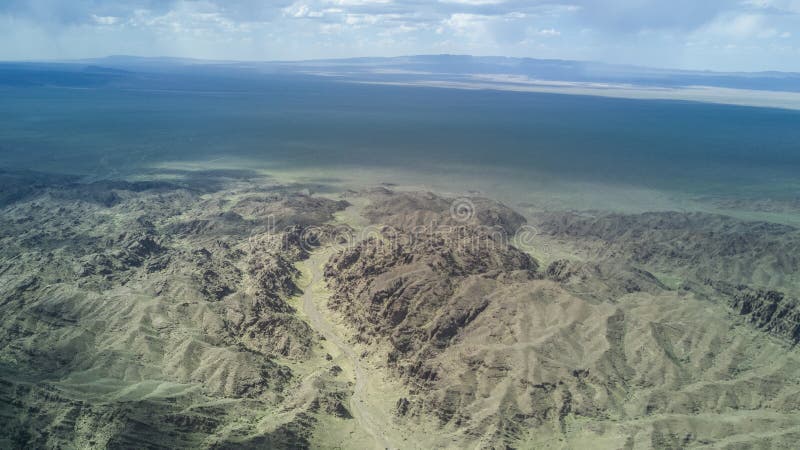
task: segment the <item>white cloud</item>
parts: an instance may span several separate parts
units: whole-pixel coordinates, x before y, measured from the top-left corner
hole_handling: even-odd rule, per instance
[[[485,26],[488,19],[486,16],[466,13],[456,13],[447,18],[442,20],[442,26],[438,31],[440,34],[445,32],[446,28],[458,35],[470,35],[474,37],[485,32]]]
[[[545,29],[541,29],[536,33],[542,36],[553,37],[562,35],[561,34],[561,32],[553,28],[549,28]]]
[[[764,14],[748,13],[740,13],[738,14],[726,14],[719,17],[704,27],[700,29],[700,33],[712,37],[735,40],[760,39],[767,39],[775,37],[782,33],[771,25],[768,19]]]
[[[348,25],[355,26],[374,25],[381,21],[382,18],[381,15],[371,14],[345,14],[345,23]]]
[[[800,68],[800,36],[800,0],[544,0],[0,0],[0,59],[27,54],[29,58],[55,58],[93,56],[112,53],[258,59],[441,53],[488,54],[573,59],[586,59],[649,65],[719,67],[766,69]]]
[[[380,5],[384,5],[392,3],[392,0],[324,0],[324,2],[340,6],[357,6]]]
[[[93,14],[91,16],[94,22],[99,25],[104,25],[109,26],[117,24],[119,22],[119,18],[114,16],[100,16]]]
[[[742,2],[742,4],[759,9],[768,9],[786,12],[796,13],[800,13],[800,0],[746,0]]]
[[[506,0],[439,0],[440,3],[451,4],[456,4],[476,6],[477,5],[493,5],[502,4],[506,2]]]
[[[319,18],[324,17],[325,13],[322,11],[317,11],[312,9],[308,4],[302,3],[295,3],[283,9],[284,15],[295,18]]]

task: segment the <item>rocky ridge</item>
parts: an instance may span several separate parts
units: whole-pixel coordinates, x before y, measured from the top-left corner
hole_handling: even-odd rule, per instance
[[[683,288],[705,293],[708,297],[729,304],[734,311],[759,324],[758,328],[796,343],[797,338],[792,324],[800,312],[796,301],[788,300],[800,294],[800,230],[792,226],[765,222],[744,221],[716,214],[663,212],[632,215],[611,214],[583,215],[571,213],[542,215],[537,226],[547,236],[569,240],[576,252],[608,264],[631,263],[650,271],[669,274],[681,280]]]
[[[788,346],[772,341],[762,332],[777,314],[787,321],[779,330],[792,330],[793,316],[750,304],[779,299],[763,292],[739,294],[740,301],[728,304],[718,290],[667,287],[646,267],[681,267],[682,262],[715,264],[725,258],[760,249],[764,259],[775,245],[775,233],[764,237],[758,232],[792,233],[784,227],[728,223],[726,218],[708,225],[702,217],[646,216],[643,222],[617,217],[593,226],[560,217],[538,225],[545,231],[570,230],[574,242],[603,239],[602,245],[588,246],[595,258],[556,261],[541,269],[536,261],[488,231],[512,222],[510,232],[522,222],[497,220],[510,215],[506,206],[481,199],[468,199],[485,210],[483,214],[473,211],[468,219],[453,216],[452,203],[460,201],[426,193],[392,193],[382,190],[368,194],[372,203],[364,213],[381,232],[332,257],[325,271],[332,294],[330,306],[351,326],[353,339],[366,345],[405,385],[409,393],[396,401],[396,419],[410,428],[435,416],[441,434],[488,448],[578,447],[591,444],[619,448],[667,448],[732,443],[748,446],[766,440],[780,447],[796,439],[798,427],[800,360]],[[732,307],[751,312],[753,324],[738,325]],[[665,229],[672,242],[652,241],[653,234]],[[686,224],[679,232],[670,227],[677,219]],[[447,224],[434,230],[419,226],[426,223]],[[699,241],[681,243],[691,232]],[[749,243],[749,237],[761,236],[762,242]],[[725,240],[742,232],[748,238]],[[763,417],[750,423],[746,417]]]
[[[297,296],[315,300],[296,265],[321,246],[335,252],[323,269],[330,299],[326,310],[342,330],[361,354],[358,367],[375,367],[393,391],[379,393],[391,400],[391,419],[398,430],[426,430],[430,447],[524,448],[584,448],[789,447],[800,438],[800,359],[793,348],[798,332],[795,247],[799,236],[791,226],[743,221],[720,215],[668,212],[637,215],[546,213],[527,219],[501,203],[478,197],[453,198],[427,192],[394,192],[386,188],[347,193],[369,224],[361,235],[335,218],[349,203],[309,193],[306,186],[282,185],[246,171],[159,173],[155,180],[82,182],[76,178],[0,171],[0,186],[9,186],[0,203],[0,446],[55,448],[296,448],[367,445],[372,439],[354,424],[352,373],[339,366],[325,341],[297,307]],[[565,255],[543,264],[517,245],[517,232],[532,232]],[[382,387],[378,376],[367,379],[359,398]],[[409,440],[391,444],[413,449]]]
[[[291,447],[309,447],[320,420],[346,416],[347,383],[325,370],[312,377],[317,387],[298,398],[304,364],[323,358],[319,337],[297,314],[289,299],[300,292],[294,263],[308,254],[303,229],[324,224],[347,203],[314,197],[257,179],[228,173],[206,174],[206,184],[192,178],[163,182],[100,181],[86,184],[69,177],[4,173],[18,188],[4,197],[0,219],[0,350],[1,446],[51,448]],[[324,232],[316,230],[313,245],[324,243]]]

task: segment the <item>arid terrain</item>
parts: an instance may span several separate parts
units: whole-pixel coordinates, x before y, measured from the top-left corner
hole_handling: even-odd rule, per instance
[[[159,170],[122,180],[85,181],[72,176],[0,170],[0,448],[213,448],[523,448],[794,448],[800,436],[800,230],[791,225],[706,212],[520,211],[479,194],[454,195],[401,186],[344,189],[323,183],[287,183],[253,170]]]

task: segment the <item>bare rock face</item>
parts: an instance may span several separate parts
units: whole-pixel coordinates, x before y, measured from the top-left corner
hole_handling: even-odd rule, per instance
[[[797,329],[800,325],[796,312],[796,302],[790,298],[800,292],[800,231],[791,226],[760,222],[749,222],[714,214],[665,212],[633,215],[613,214],[590,216],[568,213],[543,215],[539,228],[552,236],[574,240],[577,250],[603,261],[604,266],[633,265],[671,275],[682,280],[683,288],[696,290],[729,306],[736,313],[744,316],[750,324],[759,329],[793,342],[797,341]],[[554,263],[553,276],[562,279],[569,270]]]
[[[297,192],[247,196],[237,201],[230,210],[246,218],[256,218],[273,217],[275,228],[284,229],[295,224],[302,227],[321,224],[329,220],[334,213],[346,208],[349,204],[344,201],[333,201],[321,198],[317,198]]]
[[[724,216],[704,213],[663,212],[628,215],[617,214],[583,215],[571,213],[557,213],[543,214],[537,227],[545,234],[577,241],[580,249],[596,259],[617,259],[664,271],[676,273],[698,281],[710,279],[739,284],[743,283],[766,288],[784,288],[788,286],[800,286],[800,231],[790,226],[761,222],[747,222]]]
[[[601,263],[597,262],[583,262],[561,259],[552,262],[545,270],[545,277],[558,283],[565,289],[587,298],[593,298],[611,301],[627,294],[642,292],[655,294],[668,288],[651,273],[626,263],[607,261]]]
[[[787,297],[784,293],[774,290],[754,289],[744,285],[732,285],[725,283],[712,283],[715,289],[725,295],[734,311],[746,318],[749,323],[758,328],[774,335],[788,340],[794,344],[800,343],[800,302],[796,299]]]
[[[528,255],[508,245],[505,234],[496,234],[494,226],[513,231],[524,223],[524,219],[503,205],[483,199],[469,200],[470,205],[481,205],[470,211],[468,220],[460,220],[451,214],[452,201],[429,193],[408,193],[398,194],[382,189],[371,193],[374,202],[366,208],[367,217],[383,226],[379,236],[372,236],[335,256],[328,263],[325,274],[334,290],[331,304],[362,324],[367,335],[390,337],[397,351],[407,353],[420,352],[420,343],[435,337],[438,347],[444,346],[460,327],[472,320],[486,305],[483,299],[455,298],[456,292],[471,278],[482,279],[489,283],[511,279],[529,279],[537,276],[538,263]],[[420,340],[412,335],[426,336]]]
[[[491,284],[504,279],[532,278],[536,275],[537,264],[531,257],[469,227],[457,227],[444,234],[397,234],[393,231],[379,238],[370,238],[332,258],[326,268],[326,275],[336,293],[331,300],[332,305],[371,329],[366,331],[369,335],[382,336],[391,335],[399,352],[417,351],[409,333],[433,337],[442,345],[453,336],[460,326],[469,321],[486,306],[482,299],[461,298],[462,304],[451,304],[458,289],[470,278],[480,278]]]
[[[675,213],[633,215],[552,213],[537,217],[536,231],[564,245],[559,257],[543,266],[508,239],[527,222],[507,206],[482,198],[448,198],[429,193],[398,193],[380,189],[367,193],[366,216],[372,223],[368,237],[336,253],[324,267],[331,307],[365,351],[365,360],[378,360],[399,392],[386,392],[397,426],[423,429],[463,447],[502,448],[586,447],[647,448],[794,446],[800,426],[800,358],[791,345],[798,343],[796,228],[745,222],[721,216]],[[322,339],[292,306],[303,285],[295,265],[318,247],[346,242],[348,227],[332,224],[333,215],[348,205],[236,172],[185,174],[172,182],[77,182],[75,178],[0,172],[0,186],[18,186],[0,194],[0,448],[306,448],[319,443],[319,433],[358,418],[349,401],[354,388]]]
[[[397,229],[414,232],[429,231],[439,228],[467,225],[483,228],[487,231],[501,231],[508,237],[512,237],[519,227],[526,223],[525,218],[505,205],[492,200],[478,197],[462,198],[445,198],[429,192],[408,192],[398,193],[382,188],[368,192],[371,204],[365,208],[364,214],[371,222],[383,224]]]
[[[69,177],[0,173],[0,183],[17,183],[18,189],[0,197],[0,440],[0,448],[220,448],[307,447],[319,415],[347,416],[341,399],[348,394],[348,386],[327,381],[317,388],[319,401],[285,405],[287,413],[269,427],[257,426],[264,411],[289,403],[298,380],[287,361],[304,362],[320,349],[319,337],[286,301],[298,293],[296,262],[310,251],[295,236],[314,235],[312,246],[325,241],[324,223],[347,204],[296,193],[265,192],[262,184],[240,179],[222,182],[209,174],[208,179],[174,183],[107,181],[85,184]],[[320,380],[335,379],[336,375],[322,373]],[[237,194],[225,190],[229,183]]]
[[[799,424],[800,398],[788,380],[800,380],[800,358],[786,346],[773,341],[751,327],[738,327],[726,302],[707,301],[708,292],[668,288],[641,261],[669,261],[669,256],[655,250],[648,259],[610,257],[624,247],[611,247],[603,240],[609,253],[591,261],[557,260],[541,270],[535,261],[506,242],[493,241],[479,220],[426,233],[418,225],[433,218],[445,221],[447,200],[428,194],[392,194],[382,191],[375,197],[379,207],[367,208],[381,233],[333,256],[324,271],[332,294],[330,304],[353,329],[353,336],[384,357],[391,372],[408,387],[409,394],[399,398],[393,408],[398,421],[406,426],[434,421],[441,431],[492,448],[538,448],[558,443],[579,449],[602,440],[609,447],[677,448],[733,440],[744,445],[754,444],[763,433],[775,436],[776,442],[789,443],[780,430],[788,424]],[[775,329],[790,330],[779,318],[792,322],[789,302],[767,292],[749,292],[732,305],[759,323],[771,323]],[[759,411],[774,415],[755,424],[739,420]],[[697,243],[692,251],[704,251],[721,243]],[[736,423],[736,431],[714,427],[709,423]],[[681,258],[701,262],[705,256],[679,253]],[[651,235],[642,224],[640,235]]]

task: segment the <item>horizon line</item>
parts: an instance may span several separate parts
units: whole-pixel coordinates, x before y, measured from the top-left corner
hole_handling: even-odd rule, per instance
[[[320,62],[328,62],[362,60],[387,60],[409,58],[432,57],[454,57],[484,59],[492,58],[522,61],[534,61],[565,62],[585,64],[593,64],[618,68],[654,70],[666,72],[676,72],[738,75],[755,74],[793,75],[800,76],[800,72],[767,69],[755,71],[728,71],[709,69],[696,69],[617,63],[611,63],[598,60],[565,59],[561,58],[540,58],[525,56],[479,55],[452,53],[424,53],[420,54],[409,54],[390,56],[359,56],[324,58],[284,59],[230,59],[209,59],[193,57],[160,55],[156,56],[146,56],[130,54],[109,54],[104,56],[64,59],[0,59],[0,63],[9,63],[74,64],[105,60],[115,58],[125,58],[147,60],[166,60],[187,61],[201,63],[234,64],[252,63],[271,64],[294,64]]]

